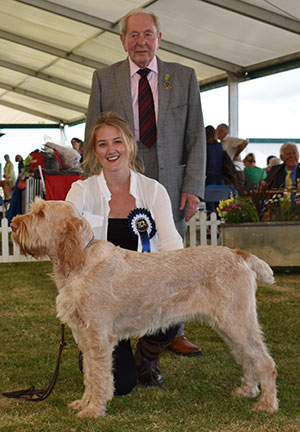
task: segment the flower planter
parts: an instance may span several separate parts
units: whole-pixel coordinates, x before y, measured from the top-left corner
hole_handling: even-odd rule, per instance
[[[267,262],[271,267],[296,267],[300,266],[300,242],[299,238],[300,230],[300,222],[258,222],[258,223],[224,224],[220,224],[221,236],[221,245],[233,248],[239,248],[251,252]]]

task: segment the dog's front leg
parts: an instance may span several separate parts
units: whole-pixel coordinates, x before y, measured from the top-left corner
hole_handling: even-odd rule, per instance
[[[107,402],[113,397],[114,388],[113,384],[112,367],[112,355],[114,345],[109,337],[99,339],[99,335],[88,328],[85,333],[85,341],[83,354],[84,378],[85,391],[79,407],[83,409],[76,415],[80,417],[97,417],[105,414]]]
[[[88,347],[86,343],[85,337],[80,337],[78,341],[78,346],[82,354],[83,358],[83,372],[84,388],[84,392],[82,398],[78,400],[76,400],[69,404],[69,407],[76,410],[81,410],[88,405],[91,397],[91,392],[92,390],[89,384],[91,380],[90,374],[91,372],[89,368],[91,362],[89,358],[89,354]]]

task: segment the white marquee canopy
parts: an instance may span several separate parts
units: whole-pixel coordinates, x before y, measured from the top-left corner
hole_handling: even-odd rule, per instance
[[[201,90],[229,84],[234,88],[241,81],[299,67],[300,63],[300,0],[155,0],[151,1],[123,0],[0,0],[0,128],[23,124],[39,125],[48,124],[75,124],[85,121],[93,70],[97,68],[102,68],[126,57],[120,41],[118,24],[122,16],[134,7],[143,7],[154,11],[160,18],[163,36],[158,55],[165,61],[175,61],[192,67],[196,70]]]

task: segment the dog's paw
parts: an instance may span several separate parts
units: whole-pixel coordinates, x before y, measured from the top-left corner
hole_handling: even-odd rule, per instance
[[[88,406],[76,414],[77,417],[84,418],[86,417],[95,418],[106,415],[105,414],[105,407],[100,408],[90,407]]]
[[[278,411],[278,404],[277,400],[274,400],[274,401],[270,403],[270,402],[267,403],[266,401],[262,400],[261,400],[254,404],[253,408],[253,411],[261,412],[274,413],[277,411]]]
[[[68,404],[68,405],[71,409],[78,410],[83,408],[84,406],[83,401],[82,403],[82,399],[78,400],[76,400],[71,403]]]
[[[257,385],[253,386],[242,386],[237,388],[233,391],[233,395],[239,397],[253,398],[257,397],[260,392],[260,391]]]

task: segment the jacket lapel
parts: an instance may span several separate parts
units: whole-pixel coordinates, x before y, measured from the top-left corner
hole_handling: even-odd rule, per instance
[[[298,179],[300,179],[300,167],[299,163],[297,167],[296,178],[296,185],[298,183]]]
[[[169,101],[172,85],[172,75],[168,69],[167,65],[158,58],[157,57],[158,69],[158,129],[158,136],[164,122],[164,118],[168,107]]]
[[[115,71],[117,88],[118,92],[118,96],[116,96],[120,98],[120,105],[123,109],[123,115],[124,119],[128,122],[132,130],[134,130],[134,125],[132,104],[131,87],[129,64],[128,59],[123,61]]]

